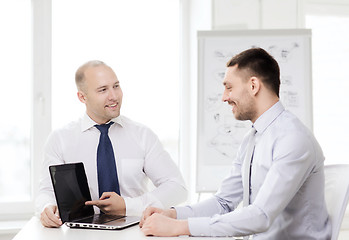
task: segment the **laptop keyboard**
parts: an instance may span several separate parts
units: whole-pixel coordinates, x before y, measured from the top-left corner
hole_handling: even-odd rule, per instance
[[[100,224],[105,223],[119,219],[124,217],[125,216],[117,215],[113,215],[101,214],[97,214],[93,216],[92,216],[77,220],[75,220],[75,222],[88,223]]]

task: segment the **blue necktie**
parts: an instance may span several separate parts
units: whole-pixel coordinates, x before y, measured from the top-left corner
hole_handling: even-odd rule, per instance
[[[110,122],[109,124],[95,125],[100,132],[100,137],[99,144],[97,150],[97,168],[98,178],[99,196],[101,196],[103,192],[115,192],[120,195],[120,192],[115,160],[113,149],[108,133],[109,127],[115,122]]]

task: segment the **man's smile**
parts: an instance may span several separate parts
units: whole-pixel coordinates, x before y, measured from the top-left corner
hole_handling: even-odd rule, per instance
[[[106,105],[105,107],[114,109],[115,108],[119,105],[117,103],[113,103],[113,104]]]

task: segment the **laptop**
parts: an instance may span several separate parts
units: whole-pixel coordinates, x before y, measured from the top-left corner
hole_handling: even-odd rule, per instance
[[[49,169],[59,212],[62,222],[69,227],[74,228],[104,229],[109,230],[118,230],[135,225],[139,223],[140,217],[133,216],[108,215],[103,213],[95,214],[93,206],[86,206],[84,202],[91,200],[91,196],[83,163],[79,162],[80,163],[75,163],[49,166]]]

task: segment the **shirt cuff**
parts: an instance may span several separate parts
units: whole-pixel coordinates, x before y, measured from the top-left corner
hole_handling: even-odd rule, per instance
[[[40,215],[44,210],[47,207],[51,205],[56,206],[54,205],[58,205],[57,204],[54,198],[51,198],[45,195],[40,195],[36,200],[36,214]]]
[[[210,229],[210,219],[212,218],[206,217],[202,217],[198,218],[188,218],[188,225],[190,233],[193,236],[211,236]]]
[[[141,216],[143,211],[143,204],[141,199],[137,198],[124,197],[126,198],[124,198],[126,209],[126,216]]]
[[[192,209],[191,208],[187,206],[182,206],[184,207],[173,207],[176,211],[177,219],[187,219],[188,217],[192,217],[193,215]]]

